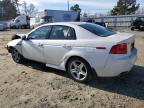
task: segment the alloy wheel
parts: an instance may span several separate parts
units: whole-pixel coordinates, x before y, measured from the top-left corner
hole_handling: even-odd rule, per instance
[[[73,78],[80,81],[84,80],[87,76],[88,72],[87,74],[87,68],[83,62],[78,60],[73,60],[75,61],[71,62],[70,67],[70,72]]]

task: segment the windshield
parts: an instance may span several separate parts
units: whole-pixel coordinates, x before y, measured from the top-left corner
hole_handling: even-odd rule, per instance
[[[106,37],[117,33],[115,32],[114,32],[106,28],[96,24],[83,24],[79,25],[79,26],[95,34],[96,35],[100,36],[101,37]]]

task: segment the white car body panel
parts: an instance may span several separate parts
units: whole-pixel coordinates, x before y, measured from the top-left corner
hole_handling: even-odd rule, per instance
[[[7,46],[12,47],[18,50],[19,53],[22,54],[22,48],[21,47],[22,39],[15,39],[17,40],[10,41]]]
[[[76,25],[80,24],[78,22],[74,23],[70,22],[72,23],[55,23],[43,25],[43,26],[54,25],[63,25],[68,26],[74,28],[76,33],[77,39],[75,40],[28,40],[24,40],[20,39],[14,40],[8,43],[8,47],[13,47],[17,49],[25,58],[41,62],[46,64],[46,66],[47,66],[62,70],[66,70],[66,64],[69,58],[73,56],[77,56],[82,58],[85,59],[96,72],[98,76],[103,77],[109,77],[116,76],[123,72],[130,71],[132,68],[137,58],[137,51],[134,47],[133,51],[131,51],[131,45],[134,41],[134,39],[135,39],[133,34],[123,33],[117,33],[113,35],[106,37],[100,37]],[[113,55],[115,54],[109,54],[110,51],[113,46],[122,43],[127,43],[128,45],[128,53],[124,55],[123,54],[119,54]],[[37,29],[37,28],[26,34],[26,38],[31,33]],[[95,47],[103,47],[107,49],[98,49]],[[17,45],[17,44],[21,45],[21,47]]]
[[[24,57],[29,59],[44,63],[45,63],[45,61],[43,53],[43,48],[40,46],[41,40],[31,40],[29,41],[23,41],[22,44],[22,52]],[[31,53],[32,52],[34,53]]]
[[[106,76],[108,77],[117,76],[123,72],[129,72],[132,68],[135,62],[136,62],[137,56],[136,57],[137,53],[137,51],[135,48],[132,53],[130,54],[132,55],[121,57],[116,57],[116,58],[112,56],[108,58],[106,65],[107,64],[104,68],[97,68],[96,67],[97,71],[98,76],[104,77]]]

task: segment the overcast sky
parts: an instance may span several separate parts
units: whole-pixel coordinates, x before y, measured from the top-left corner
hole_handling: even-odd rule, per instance
[[[84,11],[92,13],[96,12],[99,13],[105,13],[109,11],[116,5],[118,0],[69,0],[70,4],[70,6],[74,5],[75,4],[79,4],[81,9]],[[40,10],[46,9],[61,10],[67,10],[68,8],[67,4],[68,0],[24,0],[20,0],[21,4],[24,1],[26,1],[28,3],[32,3]],[[137,0],[142,4],[140,5],[144,5],[144,0]]]

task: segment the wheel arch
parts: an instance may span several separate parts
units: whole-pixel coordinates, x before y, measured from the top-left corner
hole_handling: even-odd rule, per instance
[[[92,79],[90,80],[96,80],[94,79],[98,77],[96,70],[90,65],[89,61],[84,58],[84,57],[77,55],[72,55],[74,56],[70,56],[67,60],[65,66],[65,70],[68,71],[68,65],[69,61],[73,58],[79,58],[85,61],[89,67],[90,67],[92,76],[91,77]]]
[[[20,50],[17,48],[13,46],[7,46],[7,49],[10,54],[12,50],[12,49],[16,49],[19,53],[20,54],[23,56]]]
[[[10,47],[7,47],[8,52],[11,53],[12,49],[16,49],[12,46],[8,46]]]

